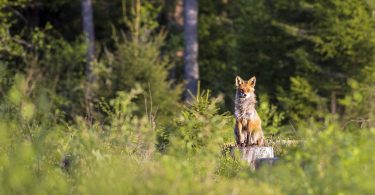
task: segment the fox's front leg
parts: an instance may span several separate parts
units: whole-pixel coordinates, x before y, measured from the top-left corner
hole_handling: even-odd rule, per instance
[[[256,140],[256,144],[259,146],[264,146],[264,137],[262,129],[261,128],[259,132],[258,130],[258,135]]]
[[[243,145],[245,140],[244,141],[244,136],[242,130],[243,132],[242,120],[238,119],[240,120],[236,120],[235,130],[235,134],[237,145]]]
[[[258,146],[264,146],[264,137],[261,125],[261,121],[259,120],[254,120],[252,121],[248,121],[247,128],[246,130],[249,132],[249,137],[250,137],[247,141],[246,145],[249,146],[257,145]]]

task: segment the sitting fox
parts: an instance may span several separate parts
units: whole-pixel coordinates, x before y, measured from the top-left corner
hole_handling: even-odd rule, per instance
[[[245,81],[237,75],[236,79],[236,85],[237,89],[235,99],[235,111],[236,123],[234,131],[236,139],[237,145],[242,146],[250,146],[254,145],[263,146],[264,144],[264,138],[262,129],[261,124],[261,120],[257,113],[255,106],[256,102],[255,89],[254,89],[256,81],[256,77],[253,77],[247,81]]]

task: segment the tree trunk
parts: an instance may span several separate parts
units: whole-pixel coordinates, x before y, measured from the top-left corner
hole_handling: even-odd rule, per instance
[[[85,36],[88,49],[87,50],[87,62],[85,70],[86,77],[87,83],[86,81],[85,92],[85,99],[86,109],[89,120],[91,120],[92,104],[91,99],[92,101],[92,97],[91,84],[95,81],[95,77],[92,72],[92,68],[95,58],[95,37],[94,33],[93,12],[92,1],[90,0],[83,0],[81,1],[82,5],[82,13],[83,29]]]
[[[184,52],[184,75],[186,86],[184,97],[187,102],[192,99],[191,93],[194,97],[197,93],[197,89],[199,76],[199,69],[197,60],[198,56],[197,24],[198,22],[198,4],[197,0],[184,0],[184,39],[185,43]]]
[[[167,21],[168,25],[168,31],[172,32],[177,31],[174,33],[182,33],[183,29],[184,20],[183,13],[184,10],[183,5],[183,0],[166,0],[166,5],[168,5]],[[176,82],[176,71],[178,62],[174,66],[170,68],[169,73],[168,80],[172,82],[172,86],[175,86]],[[175,57],[178,61],[182,61],[184,56],[183,54],[184,52],[182,48],[181,50],[177,50],[175,53]]]
[[[331,113],[332,115],[336,115],[337,111],[336,95],[336,91],[331,91]]]

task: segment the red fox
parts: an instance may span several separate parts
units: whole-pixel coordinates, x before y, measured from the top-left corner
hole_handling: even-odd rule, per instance
[[[255,76],[251,78],[247,81],[245,81],[237,75],[236,79],[236,87],[237,87],[235,99],[235,110],[236,124],[234,129],[237,145],[242,146],[250,146],[254,145],[263,146],[264,144],[264,138],[262,129],[261,124],[261,120],[255,108],[256,101],[255,90],[256,77]]]

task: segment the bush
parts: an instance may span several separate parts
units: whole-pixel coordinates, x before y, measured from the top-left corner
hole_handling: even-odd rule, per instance
[[[170,144],[169,148],[171,153],[177,153],[184,156],[186,155],[198,153],[206,153],[207,155],[219,152],[218,149],[225,143],[230,141],[233,135],[233,119],[227,113],[219,114],[217,104],[220,99],[210,99],[209,92],[208,91],[198,95],[192,105],[188,105],[180,114],[175,117],[174,122],[167,130],[170,135]]]
[[[373,172],[375,168],[373,161],[375,160],[373,150],[371,149],[374,142],[374,129],[357,133],[351,133],[340,131],[340,127],[334,124],[329,126],[321,132],[316,129],[307,129],[304,142],[294,152],[290,152],[278,166],[262,170],[259,174],[261,180],[266,181],[281,188],[283,192],[290,194],[310,193],[313,194],[334,194],[347,193],[362,194],[371,193],[374,189],[371,183],[375,176]]]

